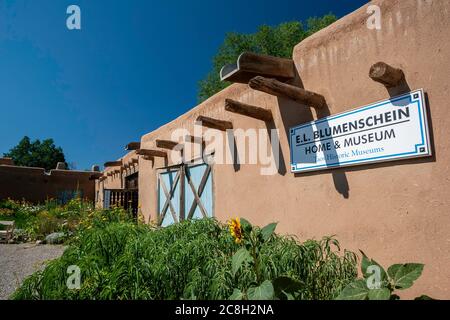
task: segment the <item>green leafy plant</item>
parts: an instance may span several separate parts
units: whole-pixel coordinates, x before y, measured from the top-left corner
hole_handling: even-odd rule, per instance
[[[39,240],[43,240],[48,235],[55,232],[63,232],[67,235],[72,235],[85,229],[95,227],[102,227],[106,224],[112,222],[126,222],[131,221],[133,215],[119,207],[108,210],[95,209],[91,202],[78,198],[74,198],[64,205],[60,205],[55,199],[48,199],[45,203],[36,205],[28,203],[24,201],[20,202],[8,199],[0,202],[0,219],[7,220],[14,220],[18,230],[15,240],[22,242]]]
[[[216,300],[227,299],[238,289],[245,293],[245,299],[268,299],[282,292],[280,284],[284,285],[286,293],[290,292],[290,287],[285,285],[284,278],[291,278],[303,284],[295,290],[294,299],[332,299],[350,282],[356,278],[356,256],[348,252],[341,257],[333,248],[335,241],[327,237],[320,241],[310,240],[300,243],[294,238],[276,235],[272,230],[274,226],[263,228],[264,232],[256,227],[252,227],[257,242],[261,242],[255,251],[247,250],[251,258],[245,254],[240,258],[234,254],[244,247],[244,242],[238,243],[231,237],[229,228],[214,219],[188,220],[163,228],[158,228],[119,220],[113,209],[106,212],[96,210],[91,212],[90,223],[79,228],[62,257],[49,263],[45,269],[30,276],[15,293],[13,298],[18,299],[196,299]],[[67,268],[72,265],[80,266],[81,273],[81,288],[77,290],[67,289]],[[233,267],[233,259],[245,259],[240,268]],[[254,255],[258,261],[258,277],[251,262]],[[111,217],[103,221],[104,216]]]
[[[234,254],[232,258],[232,273],[235,278],[239,270],[246,269],[240,273],[250,273],[254,275],[247,288],[234,288],[233,292],[229,299],[238,300],[246,299],[253,300],[264,300],[277,299],[288,300],[301,299],[303,294],[302,290],[307,286],[314,285],[307,281],[302,281],[298,275],[280,275],[269,278],[264,274],[268,262],[264,257],[265,248],[273,239],[273,235],[278,223],[272,223],[267,225],[261,229],[256,227],[252,226],[250,222],[244,219],[235,218],[231,220],[229,224],[230,232],[236,243],[242,246]],[[333,267],[339,267],[340,261],[333,260],[337,257],[331,251],[329,244],[333,242],[338,246],[337,241],[330,239],[326,239],[323,246],[325,254],[327,260],[337,262]],[[354,262],[352,254],[346,254],[343,260],[349,259]],[[318,268],[314,271],[318,275],[325,270]],[[323,258],[319,254],[316,258]],[[310,264],[314,267],[312,260]],[[307,259],[311,257],[303,256]],[[329,265],[326,263],[321,266]]]
[[[232,262],[232,269],[233,277],[244,266],[248,264],[251,266],[255,275],[255,280],[250,287],[242,291],[236,287],[229,299],[235,299],[235,300],[247,298],[251,300],[268,300],[274,298],[274,289],[272,281],[263,279],[261,269],[263,266],[260,256],[261,245],[268,241],[276,228],[277,223],[272,223],[266,226],[262,229],[254,228],[246,219],[231,219],[230,226],[230,231],[236,242],[244,245],[233,255]]]
[[[55,146],[53,139],[46,139],[42,141],[38,140],[31,141],[29,137],[25,136],[19,143],[8,152],[3,154],[3,156],[12,158],[15,164],[20,166],[39,167],[44,168],[47,170],[55,169],[58,162],[65,162],[65,157],[62,148]]]
[[[404,290],[410,288],[421,275],[424,267],[424,264],[415,263],[393,264],[386,270],[374,260],[367,257],[365,253],[361,251],[362,255],[361,270],[363,277],[362,279],[358,279],[350,283],[345,287],[337,298],[339,300],[396,300],[401,298],[395,292],[398,290]],[[423,295],[415,299],[422,300],[432,299],[427,296]]]

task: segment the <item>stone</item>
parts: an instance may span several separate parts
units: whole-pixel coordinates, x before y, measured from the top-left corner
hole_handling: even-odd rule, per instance
[[[48,244],[57,244],[62,243],[65,237],[65,233],[61,232],[54,232],[56,233],[52,233],[46,236],[45,241]]]

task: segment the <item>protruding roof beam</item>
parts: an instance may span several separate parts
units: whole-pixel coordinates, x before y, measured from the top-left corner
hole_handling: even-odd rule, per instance
[[[326,100],[322,95],[312,92],[303,89],[292,85],[283,83],[275,79],[269,79],[262,77],[258,76],[250,80],[249,85],[252,89],[264,92],[273,95],[280,97],[285,97],[298,102],[318,109],[322,108],[326,106]]]
[[[99,180],[100,182],[105,180],[108,178],[105,176],[103,176],[99,178]]]
[[[400,69],[395,68],[383,62],[379,62],[371,66],[369,73],[369,77],[373,80],[382,84],[389,88],[399,85],[404,78],[405,77],[403,71]]]
[[[197,122],[201,122],[201,125],[207,127],[218,130],[225,131],[228,129],[232,129],[234,127],[233,126],[232,122],[228,121],[220,120],[207,117],[203,116],[198,116],[196,120]]]
[[[173,149],[180,144],[177,144],[179,143],[169,140],[163,140],[157,139],[156,142],[156,146],[159,148],[168,149],[172,150]]]
[[[221,81],[228,81],[238,83],[243,83],[247,84],[249,80],[257,76],[261,76],[278,79],[278,80],[283,81],[289,80],[295,78],[295,65],[293,60],[266,55],[257,54],[249,52],[245,52],[240,55],[235,63],[224,66],[220,72]]]
[[[271,111],[267,109],[247,104],[230,99],[225,99],[225,110],[235,113],[254,118],[265,121],[269,121],[273,119]]]
[[[122,161],[108,161],[110,162],[105,162],[104,165],[104,167],[111,167],[120,166],[122,165]]]
[[[125,150],[130,150],[128,151],[140,149],[141,142],[140,144],[140,142],[132,142],[128,143],[125,147]]]
[[[149,157],[161,157],[166,158],[167,156],[167,152],[158,150],[144,149],[138,149],[137,151],[136,149],[136,154]]]

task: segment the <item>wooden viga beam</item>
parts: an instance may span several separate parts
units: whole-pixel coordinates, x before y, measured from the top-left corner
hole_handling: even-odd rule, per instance
[[[394,87],[398,85],[403,81],[405,77],[403,71],[400,69],[395,68],[383,62],[379,62],[371,66],[369,73],[369,77],[373,80],[382,84],[389,88]]]
[[[225,99],[225,110],[231,112],[239,114],[257,119],[265,121],[270,121],[273,119],[271,111],[267,109],[247,104],[230,99]]]
[[[136,149],[136,154],[139,155],[149,157],[161,157],[166,158],[167,156],[167,152],[158,150],[146,149],[138,149],[137,151]]]
[[[131,142],[129,143],[125,146],[125,150],[136,150],[140,149],[140,144],[141,146],[140,142]]]
[[[306,90],[292,85],[281,82],[275,79],[270,79],[258,76],[249,81],[250,88],[280,97],[285,97],[300,103],[306,105],[319,109],[326,106],[326,100],[322,95],[312,92]]]
[[[157,139],[156,142],[156,146],[159,148],[167,149],[171,150],[178,146],[179,144],[176,142],[169,140],[165,140]]]
[[[196,120],[197,122],[201,123],[202,126],[206,127],[223,131],[225,131],[229,129],[233,129],[233,125],[232,122],[228,121],[220,120],[207,117],[203,116],[198,116]]]
[[[226,65],[221,69],[220,74],[221,81],[227,81],[247,84],[249,80],[256,76],[262,76],[271,78],[275,78],[281,81],[289,80],[295,78],[295,65],[293,60],[271,56],[258,54],[250,52],[245,52],[240,55],[235,63]]]
[[[105,162],[104,165],[104,167],[111,167],[120,166],[122,165],[122,161],[108,161],[110,162]]]

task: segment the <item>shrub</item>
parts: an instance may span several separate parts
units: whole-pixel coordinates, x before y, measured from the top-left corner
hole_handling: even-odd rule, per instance
[[[49,234],[56,232],[63,232],[70,235],[79,229],[101,225],[107,222],[129,221],[131,216],[128,212],[120,208],[115,208],[111,210],[96,210],[91,203],[78,198],[74,198],[65,205],[59,205],[57,201],[53,199],[49,199],[43,205],[32,205],[28,203],[9,200],[0,202],[0,219],[14,220],[17,228],[23,230],[16,239],[21,241],[43,239]]]
[[[404,290],[410,288],[421,275],[424,267],[424,264],[414,263],[393,264],[386,270],[374,260],[367,257],[365,253],[361,251],[362,255],[361,269],[362,279],[357,279],[350,283],[345,287],[337,298],[339,300],[397,300],[401,298],[395,292],[398,290]],[[421,295],[414,300],[434,300],[426,295]]]
[[[233,275],[232,258],[241,246],[232,239],[226,226],[212,219],[187,221],[160,229],[128,222],[104,222],[102,218],[94,218],[94,223],[81,229],[61,258],[53,261],[42,271],[37,272],[25,280],[23,284],[13,295],[13,299],[228,299],[236,288],[246,289],[256,281],[256,276],[251,268],[242,268]],[[296,298],[301,299],[334,299],[344,287],[356,278],[356,256],[349,252],[340,253],[338,242],[332,238],[326,238],[320,241],[311,240],[301,243],[292,238],[273,234],[260,245],[259,252],[261,271],[259,276],[261,281],[275,279],[284,276],[304,284]],[[81,288],[77,290],[69,290],[66,285],[68,275],[67,268],[72,265],[77,265],[81,271]],[[110,221],[118,218],[111,213]]]

